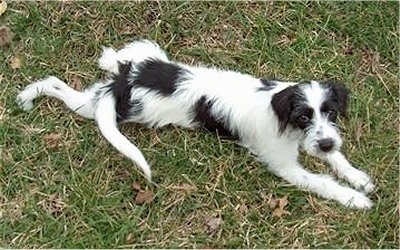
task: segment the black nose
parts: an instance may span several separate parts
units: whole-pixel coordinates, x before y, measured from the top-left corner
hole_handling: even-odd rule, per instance
[[[326,152],[330,151],[333,148],[334,144],[333,140],[328,138],[329,139],[322,139],[318,141],[319,148],[323,151]]]

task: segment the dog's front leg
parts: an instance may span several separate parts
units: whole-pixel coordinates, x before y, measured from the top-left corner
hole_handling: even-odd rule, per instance
[[[303,189],[305,189],[315,193],[324,198],[337,200],[344,205],[352,208],[363,209],[370,209],[372,206],[372,201],[362,193],[348,187],[342,186],[327,175],[315,174],[309,172],[302,167],[296,160],[294,161],[284,159],[281,161],[268,162],[269,166],[269,169],[289,182]]]
[[[339,176],[344,178],[348,180],[354,187],[358,189],[362,189],[368,193],[374,190],[374,186],[373,182],[369,176],[365,173],[357,169],[352,166],[341,152],[337,151],[326,155],[325,159],[331,166],[339,175]]]

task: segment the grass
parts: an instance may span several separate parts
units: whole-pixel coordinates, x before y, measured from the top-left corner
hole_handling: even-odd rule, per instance
[[[293,248],[399,248],[399,204],[398,137],[399,121],[398,82],[399,38],[397,27],[399,10],[397,2],[254,2],[250,3],[240,2],[62,2],[10,2],[7,11],[0,18],[1,25],[7,25],[15,35],[11,44],[0,50],[0,92],[0,246],[17,248]],[[138,144],[153,166],[155,186],[147,184],[133,164],[115,151],[100,135],[94,123],[76,116],[57,101],[49,98],[41,98],[31,113],[22,112],[13,101],[19,90],[31,81],[53,74],[78,87],[87,86],[95,79],[104,76],[95,66],[103,45],[121,46],[135,38],[155,39],[175,60],[223,67],[257,75],[296,80],[334,77],[343,81],[352,92],[349,119],[342,120],[345,143],[343,150],[354,165],[370,174],[376,180],[377,190],[370,195],[376,206],[370,211],[355,211],[299,190],[271,174],[244,149],[229,142],[199,131],[188,131],[172,127],[156,130],[130,124],[122,125],[123,132]],[[149,204],[136,205],[133,182],[154,192],[155,200]],[[268,202],[286,196],[289,204],[284,209],[291,213],[275,218]],[[301,159],[314,172],[332,172],[315,159],[305,156]],[[11,69],[9,61],[12,55],[22,59],[21,69]],[[214,217],[222,219],[212,231],[209,224]],[[184,185],[196,186],[195,190],[179,190]]]

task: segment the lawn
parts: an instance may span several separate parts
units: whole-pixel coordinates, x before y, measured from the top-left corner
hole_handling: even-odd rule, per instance
[[[8,248],[312,248],[399,248],[399,103],[398,76],[399,46],[398,19],[399,7],[397,2],[158,2],[8,2],[8,8],[0,17],[0,26],[7,26],[14,35],[11,42],[0,47],[0,167],[0,246]],[[173,127],[155,130],[132,124],[121,125],[122,131],[141,148],[153,167],[155,185],[147,183],[134,164],[114,150],[101,136],[93,121],[83,119],[69,111],[59,101],[49,98],[39,98],[32,113],[22,112],[13,101],[18,91],[30,82],[49,75],[58,76],[76,88],[82,88],[105,75],[96,67],[102,46],[120,47],[135,38],[153,39],[168,51],[171,58],[191,64],[214,65],[263,77],[296,80],[335,78],[343,81],[352,93],[348,118],[340,120],[345,141],[343,150],[353,164],[373,177],[377,187],[370,196],[375,205],[371,211],[355,211],[300,190],[272,174],[246,150],[231,142],[200,131],[190,131]],[[302,156],[301,160],[311,171],[333,173],[321,162],[309,156]],[[138,193],[155,197],[144,197],[144,204],[138,200]]]

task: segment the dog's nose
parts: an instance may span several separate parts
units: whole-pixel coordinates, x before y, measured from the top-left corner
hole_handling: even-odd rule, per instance
[[[326,138],[328,139],[322,139],[318,141],[319,148],[323,151],[326,152],[330,151],[333,148],[334,144],[334,143],[332,139]]]

